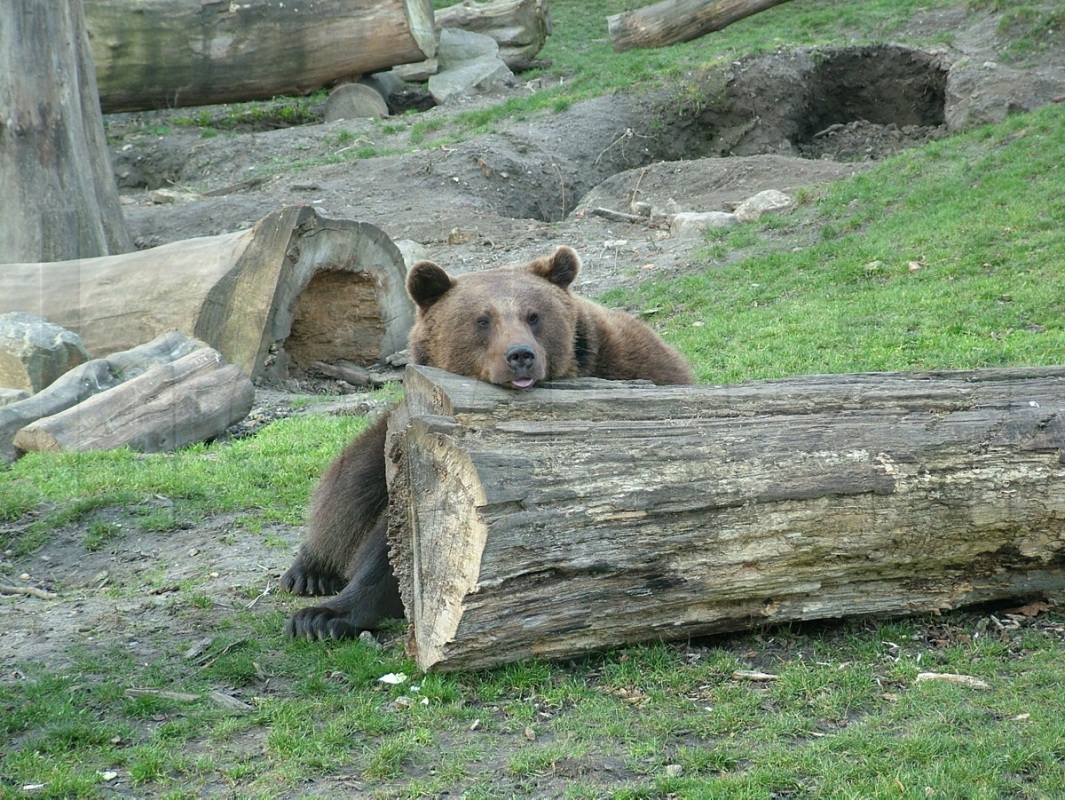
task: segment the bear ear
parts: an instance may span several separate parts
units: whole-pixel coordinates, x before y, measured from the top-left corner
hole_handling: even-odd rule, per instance
[[[551,257],[536,259],[529,266],[530,271],[561,288],[567,290],[576,278],[581,266],[580,256],[572,248],[561,245]]]
[[[448,291],[455,285],[455,281],[450,277],[444,269],[432,262],[423,260],[415,264],[411,269],[407,278],[407,291],[414,302],[423,310],[427,309],[437,302]]]

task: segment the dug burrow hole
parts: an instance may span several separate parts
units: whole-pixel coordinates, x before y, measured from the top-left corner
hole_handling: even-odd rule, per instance
[[[903,149],[946,136],[945,111],[948,64],[934,54],[894,45],[845,48],[780,49],[772,53],[754,55],[706,72],[666,99],[651,103],[616,98],[609,114],[598,113],[592,103],[580,104],[525,131],[521,141],[490,136],[469,156],[470,166],[458,177],[480,203],[501,216],[556,222],[577,206],[588,192],[613,175],[660,161],[682,161],[708,157],[750,156],[770,154],[845,162],[883,159]],[[510,176],[509,181],[494,180],[490,166]],[[472,164],[478,164],[487,177],[478,176]],[[556,128],[570,133],[558,137]]]

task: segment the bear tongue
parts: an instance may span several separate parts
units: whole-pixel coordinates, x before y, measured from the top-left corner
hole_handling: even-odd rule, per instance
[[[527,389],[533,386],[535,379],[531,378],[514,379],[511,384],[514,388],[523,389]]]

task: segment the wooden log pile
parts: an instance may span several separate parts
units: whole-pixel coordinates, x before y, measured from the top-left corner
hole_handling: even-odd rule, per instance
[[[266,216],[251,229],[218,236],[184,240],[143,251],[74,261],[0,265],[0,312],[19,311],[35,314],[78,334],[89,352],[98,357],[137,346],[169,330],[178,330],[213,347],[250,377],[282,379],[319,361],[330,362],[341,356],[366,366],[403,348],[414,315],[404,287],[406,268],[402,253],[384,232],[368,223],[319,217],[310,206],[291,206]]]
[[[519,393],[427,368],[410,367],[404,404],[392,416],[388,445],[391,553],[412,628],[411,647],[422,669],[473,669],[530,657],[568,657],[629,642],[684,638],[795,620],[918,613],[989,601],[1056,595],[1065,590],[1065,368],[822,376],[724,386],[654,388],[584,379]]]

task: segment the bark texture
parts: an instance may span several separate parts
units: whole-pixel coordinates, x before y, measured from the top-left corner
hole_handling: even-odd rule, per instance
[[[37,0],[6,0],[0,6],[0,226],[0,252],[4,261],[57,261],[95,257],[130,251],[133,247],[120,206],[105,137],[81,0],[42,3]]]
[[[719,387],[656,388],[583,380],[521,394],[421,367],[408,369],[405,404],[390,425],[390,538],[419,666],[426,669],[476,669],[533,656],[558,658],[641,640],[684,638],[779,622],[869,614],[900,615],[988,601],[1062,592],[1065,582],[1065,368],[937,373],[821,376]]]
[[[94,0],[86,7],[101,103],[105,112],[125,111],[269,99],[278,95],[305,93],[397,65],[427,59],[435,54],[432,7],[429,0],[242,0],[238,2],[203,2],[199,0]]]
[[[653,48],[688,41],[722,29],[739,20],[783,3],[789,0],[666,0],[653,5],[608,17],[607,21],[613,49],[618,52],[636,48]]]

